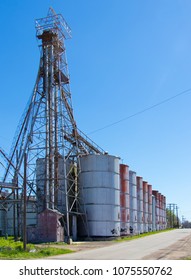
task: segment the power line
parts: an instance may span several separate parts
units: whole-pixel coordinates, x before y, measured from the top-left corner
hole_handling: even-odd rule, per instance
[[[141,110],[135,113],[124,118],[117,121],[104,126],[95,130],[91,131],[88,135],[93,134],[97,132],[105,129],[118,124],[119,123],[125,121],[138,115],[143,114],[143,113],[152,109],[159,106],[172,100],[178,97],[191,91],[191,88],[188,89],[183,91],[175,95],[161,101],[152,105]]]

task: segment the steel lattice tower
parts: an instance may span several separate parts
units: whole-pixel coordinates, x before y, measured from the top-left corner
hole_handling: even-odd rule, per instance
[[[79,201],[79,193],[78,178],[80,171],[80,156],[84,154],[97,153],[104,153],[104,151],[88,138],[78,129],[74,118],[72,105],[69,76],[66,55],[65,40],[71,37],[71,30],[64,19],[61,14],[56,14],[51,7],[46,18],[36,19],[36,35],[40,43],[41,53],[39,69],[34,89],[17,131],[9,158],[3,182],[12,180],[16,185],[23,186],[24,170],[24,159],[27,154],[26,170],[27,178],[27,195],[37,197],[37,213],[47,208],[56,209],[65,214],[66,220],[66,233],[69,238],[70,235],[70,215],[84,215],[84,212]]]

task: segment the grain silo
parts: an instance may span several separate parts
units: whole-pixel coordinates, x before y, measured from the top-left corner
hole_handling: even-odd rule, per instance
[[[164,212],[163,221],[163,226],[165,230],[167,225],[166,216],[166,198],[167,197],[163,196],[163,208]]]
[[[144,232],[148,232],[149,228],[148,227],[148,183],[145,181],[143,181],[143,204],[144,220]]]
[[[154,195],[152,195],[152,230],[155,231],[156,231],[156,227],[157,229],[156,224],[156,196]]]
[[[148,227],[149,231],[152,231],[152,185],[148,184]]]
[[[160,226],[159,211],[159,192],[155,190],[153,190],[152,193],[155,197],[155,209],[156,207],[155,212],[156,210],[155,214],[156,212],[155,216],[156,228],[156,230],[160,230]]]
[[[139,234],[144,232],[143,225],[143,178],[139,176],[136,177],[137,185],[137,229]]]
[[[121,218],[121,229],[120,227],[121,236],[123,236],[129,234],[130,220],[130,211],[129,190],[129,166],[124,164],[120,164],[120,200]]]
[[[132,171],[129,171],[129,178],[130,196],[130,229],[133,230],[133,234],[137,234],[137,194],[136,177],[136,172]]]
[[[94,237],[103,237],[120,236],[120,186],[119,163],[119,157],[117,157],[106,154],[101,155],[97,154],[90,154],[81,157],[80,162],[81,166],[80,181],[80,191],[82,195],[82,202],[86,211],[87,221],[89,232],[89,236]],[[86,234],[84,233],[82,228],[80,231],[80,235]]]

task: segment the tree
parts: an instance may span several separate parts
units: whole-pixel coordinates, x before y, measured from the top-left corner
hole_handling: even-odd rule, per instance
[[[181,224],[179,219],[177,215],[175,215],[174,211],[170,210],[171,209],[166,209],[166,214],[167,224],[167,228],[179,228],[180,224]]]

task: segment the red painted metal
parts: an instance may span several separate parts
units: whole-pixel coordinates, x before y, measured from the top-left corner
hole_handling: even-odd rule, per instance
[[[129,198],[128,200],[129,192],[129,167],[128,165],[120,164],[120,191],[121,189],[120,196],[120,201],[121,211],[121,220],[122,222],[126,222],[127,220],[127,208],[129,208]]]

